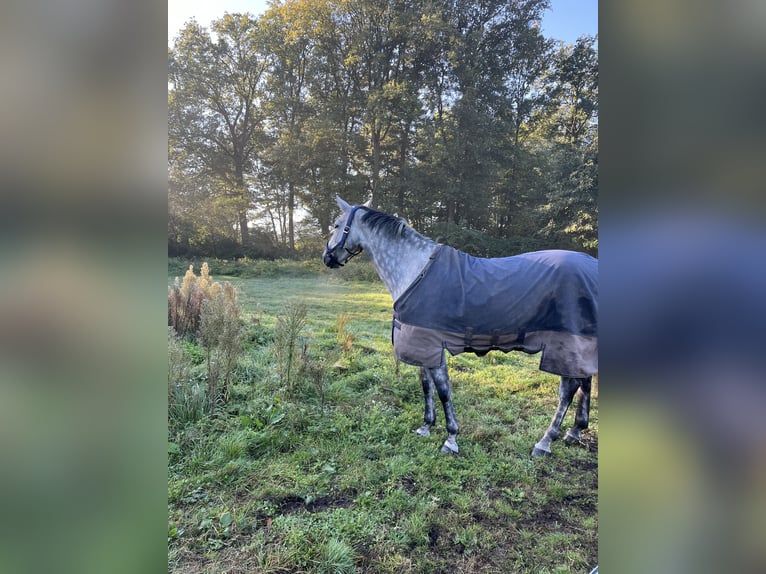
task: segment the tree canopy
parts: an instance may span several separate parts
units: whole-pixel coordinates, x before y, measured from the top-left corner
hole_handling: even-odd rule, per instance
[[[596,38],[585,36],[571,46],[542,37],[540,22],[548,0],[287,0],[273,3],[263,15],[227,14],[207,29],[191,20],[169,48],[169,204],[168,237],[170,254],[226,257],[287,255],[317,247],[333,220],[335,194],[359,203],[371,199],[374,207],[403,216],[422,232],[485,256],[553,246],[597,251],[598,68]]]

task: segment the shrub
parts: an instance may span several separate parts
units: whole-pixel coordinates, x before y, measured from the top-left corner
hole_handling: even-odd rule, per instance
[[[310,384],[318,399],[321,413],[324,415],[327,396],[327,386],[329,375],[329,371],[325,360],[312,358],[308,356],[308,348],[304,347],[301,358],[300,371],[301,377]]]
[[[203,262],[200,277],[195,276],[193,265],[190,265],[181,283],[176,279],[175,284],[168,288],[168,325],[173,327],[178,335],[183,335],[196,333],[200,325],[203,302],[213,298],[218,294],[224,291],[224,287],[218,282],[214,282],[209,274],[209,265]],[[233,288],[228,292],[233,294]]]
[[[231,376],[241,349],[242,315],[233,286],[227,282],[223,284],[213,280],[210,275],[208,263],[204,262],[201,267],[200,277],[195,275],[193,264],[189,266],[181,283],[176,279],[175,284],[168,289],[168,324],[178,336],[195,335],[204,352],[204,358],[207,368],[206,404],[212,405],[221,400],[228,400],[231,384]],[[169,352],[176,353],[169,342]],[[186,356],[187,363],[192,357]],[[186,396],[179,401],[187,401]]]
[[[379,282],[380,278],[371,260],[366,255],[362,254],[350,262],[340,269],[330,270],[323,266],[323,272],[332,274],[335,278],[346,281],[375,282]]]
[[[504,238],[496,237],[479,230],[450,223],[437,223],[429,231],[430,235],[437,241],[454,247],[472,255],[482,257],[504,257],[537,250],[562,247],[549,239],[515,236]]]

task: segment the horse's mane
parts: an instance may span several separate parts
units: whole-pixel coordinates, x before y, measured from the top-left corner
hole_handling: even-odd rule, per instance
[[[394,239],[405,236],[409,233],[418,233],[408,226],[404,220],[382,212],[367,207],[362,215],[361,220],[372,228],[380,231],[385,234],[388,238]]]

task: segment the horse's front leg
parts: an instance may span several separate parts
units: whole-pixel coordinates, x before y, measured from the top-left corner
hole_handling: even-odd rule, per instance
[[[433,381],[435,387],[444,409],[448,437],[441,449],[441,452],[457,454],[459,449],[456,440],[459,429],[453,406],[451,394],[451,385],[449,379],[446,361],[444,361],[442,367],[427,369],[428,373]]]
[[[424,424],[415,431],[419,436],[430,436],[430,429],[435,423],[435,418],[434,395],[433,390],[434,384],[433,379],[428,369],[421,367],[420,372],[420,378],[423,390],[425,407],[424,412]]]
[[[580,379],[565,377],[561,377],[559,389],[559,401],[557,409],[549,426],[541,440],[536,443],[532,452],[532,456],[551,455],[551,443],[559,437],[560,433],[561,424],[575,393],[580,385]]]
[[[588,427],[590,406],[591,385],[592,379],[591,377],[579,379],[579,384],[580,390],[574,424],[570,430],[566,434],[564,438],[565,442],[570,443],[579,442],[581,439],[581,431]]]

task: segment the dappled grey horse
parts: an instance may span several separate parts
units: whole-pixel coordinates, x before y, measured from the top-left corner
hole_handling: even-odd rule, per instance
[[[597,260],[583,253],[560,250],[549,250],[496,259],[477,258],[422,236],[400,219],[372,209],[366,205],[352,206],[337,197],[342,212],[323,254],[323,262],[330,268],[340,268],[352,257],[365,250],[394,300],[393,343],[396,357],[403,362],[418,366],[425,399],[424,424],[415,432],[426,437],[435,423],[434,387],[443,405],[448,436],[441,451],[456,453],[459,428],[453,406],[444,349],[453,354],[471,352],[482,355],[491,350],[541,352],[540,369],[561,376],[558,407],[547,430],[532,452],[535,456],[551,454],[551,443],[559,437],[562,421],[576,393],[580,390],[573,427],[566,433],[565,441],[576,442],[588,424],[592,375],[597,372]]]

